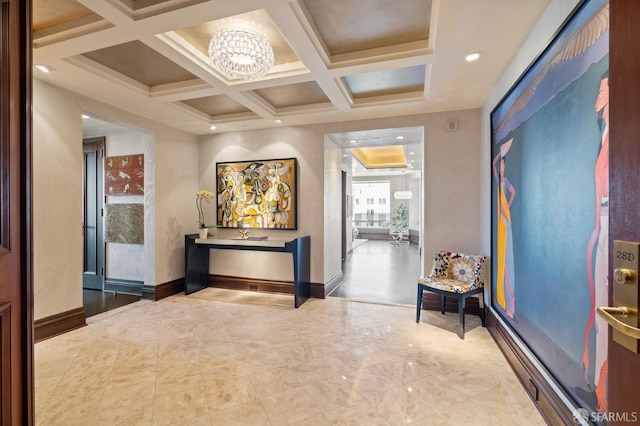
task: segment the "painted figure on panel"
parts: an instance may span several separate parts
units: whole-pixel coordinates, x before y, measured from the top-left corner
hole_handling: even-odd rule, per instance
[[[511,220],[511,206],[514,200],[516,194],[516,190],[505,176],[505,157],[511,148],[514,139],[510,139],[501,146],[499,152],[494,159],[492,163],[494,176],[498,185],[497,209],[498,215],[497,238],[497,257],[496,294],[498,303],[510,318],[513,318],[515,302],[514,286],[515,282],[514,277],[513,243]],[[497,167],[499,162],[499,170]]]
[[[588,384],[589,360],[589,338],[595,322],[595,348],[594,385],[599,411],[607,411],[606,390],[606,383],[608,368],[607,358],[608,328],[606,321],[595,315],[595,306],[608,306],[608,271],[609,179],[609,85],[608,71],[602,75],[595,105],[595,110],[601,130],[601,140],[600,149],[596,160],[594,173],[595,189],[595,225],[588,243],[586,262],[588,282],[591,299],[591,310],[585,330],[585,336],[583,362],[585,377]]]

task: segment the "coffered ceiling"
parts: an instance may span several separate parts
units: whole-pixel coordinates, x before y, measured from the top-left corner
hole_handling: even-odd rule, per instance
[[[34,63],[51,66],[55,70],[47,75],[36,72],[36,78],[195,134],[396,116],[480,107],[550,0],[95,0],[34,0],[33,27]],[[208,42],[216,31],[230,28],[252,30],[265,36],[274,49],[275,64],[266,76],[257,81],[230,80],[216,70],[207,56]],[[465,62],[464,56],[477,51],[483,55],[476,62]]]

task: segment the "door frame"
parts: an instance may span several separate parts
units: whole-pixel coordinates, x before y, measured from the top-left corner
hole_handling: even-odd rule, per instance
[[[87,166],[87,152],[96,152],[95,171],[95,184],[96,202],[92,209],[95,208],[96,227],[95,234],[96,272],[95,271],[96,280],[100,283],[99,288],[100,292],[104,289],[105,263],[104,218],[104,153],[106,138],[103,136],[83,139],[83,180],[82,184],[83,196],[82,214],[83,220],[82,224],[83,244],[83,288],[94,289],[99,289],[89,286],[85,288],[85,278],[87,278],[87,257],[88,252],[87,245],[87,218],[89,206],[88,197],[87,174],[90,170]]]
[[[31,0],[11,1],[2,0],[0,4],[0,15],[3,21],[0,33],[0,65],[1,69],[0,90],[3,103],[0,114],[0,153],[5,161],[0,174],[0,186],[3,192],[3,204],[0,210],[0,220],[7,229],[2,228],[0,266],[0,425],[34,425],[34,387],[33,364],[34,341],[33,326],[32,217],[32,47]]]

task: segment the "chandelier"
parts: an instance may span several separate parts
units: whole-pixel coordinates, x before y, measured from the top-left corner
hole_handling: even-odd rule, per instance
[[[237,78],[245,80],[257,79],[263,77],[274,64],[274,53],[266,38],[257,34],[241,30],[224,30],[215,33],[209,44],[208,52],[215,68],[229,78]]]

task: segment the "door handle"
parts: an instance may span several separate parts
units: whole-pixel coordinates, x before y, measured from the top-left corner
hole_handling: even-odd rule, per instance
[[[638,318],[638,309],[640,305],[638,278],[638,272],[640,268],[640,243],[614,240],[613,271],[612,277],[613,291],[613,299],[611,303],[614,307],[596,307],[596,313],[608,323],[613,329],[612,335],[613,341],[636,353],[640,353],[640,332]]]
[[[626,317],[630,315],[634,316],[638,316],[638,310],[636,309],[625,307],[597,307],[595,312],[600,316],[610,325],[616,330],[624,334],[637,340],[640,340],[640,328],[631,326],[623,322],[616,318],[616,314],[618,316]]]

